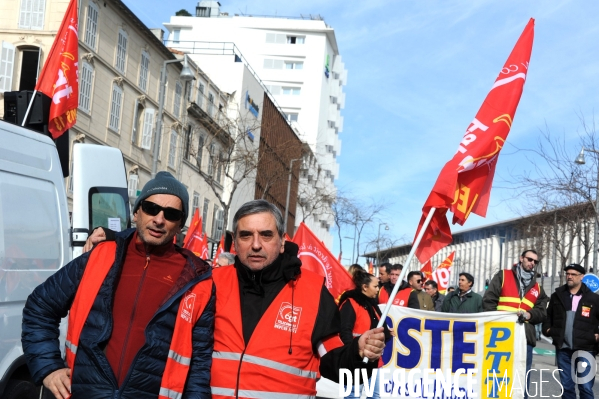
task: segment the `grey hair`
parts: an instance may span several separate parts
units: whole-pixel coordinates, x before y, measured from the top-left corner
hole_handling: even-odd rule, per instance
[[[229,252],[224,252],[220,254],[219,253],[219,258],[225,258],[228,262],[229,266],[230,265],[235,263],[235,255]]]
[[[240,207],[234,216],[233,223],[233,228],[234,236],[237,236],[238,221],[242,218],[249,215],[266,212],[270,213],[275,219],[277,230],[280,237],[284,236],[284,227],[283,216],[281,212],[274,204],[262,199],[248,201]]]

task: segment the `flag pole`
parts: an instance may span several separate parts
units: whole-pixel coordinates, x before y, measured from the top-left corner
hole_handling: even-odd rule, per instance
[[[21,126],[24,127],[24,125],[25,125],[30,111],[33,103],[35,99],[35,96],[37,92],[37,90],[34,90],[32,96],[32,97],[29,103],[24,117]]]
[[[391,293],[383,311],[379,321],[376,328],[382,327],[384,323],[391,306],[406,273],[408,271],[409,265],[420,243],[425,231],[430,223],[436,209],[435,207],[431,207],[427,216],[414,242],[401,273]],[[364,356],[363,362],[366,363],[368,362],[368,358]]]

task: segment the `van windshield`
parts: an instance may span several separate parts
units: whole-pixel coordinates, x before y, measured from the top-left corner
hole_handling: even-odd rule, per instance
[[[127,189],[95,187],[90,190],[90,202],[89,206],[90,216],[90,225],[92,229],[98,227],[105,227],[115,231],[121,231],[130,227],[130,219],[129,206],[127,194]]]

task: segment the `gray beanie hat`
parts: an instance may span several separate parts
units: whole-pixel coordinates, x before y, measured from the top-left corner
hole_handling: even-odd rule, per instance
[[[174,177],[170,172],[162,171],[156,174],[155,178],[147,182],[135,202],[133,212],[135,213],[140,206],[142,201],[155,194],[168,194],[176,196],[181,200],[182,204],[183,218],[181,222],[181,226],[184,226],[188,215],[188,207],[189,199],[188,192],[185,186],[177,180]]]

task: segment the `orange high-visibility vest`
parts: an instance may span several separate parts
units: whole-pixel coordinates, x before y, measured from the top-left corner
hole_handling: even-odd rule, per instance
[[[540,287],[538,282],[528,291],[522,299],[520,299],[520,295],[514,274],[512,270],[503,270],[503,278],[502,287],[497,307],[497,310],[516,312],[520,310],[528,311],[533,308],[540,293]]]
[[[399,291],[396,295],[392,303],[393,305],[407,307],[409,296],[412,290],[410,286]],[[379,292],[379,304],[386,304],[389,299],[389,295],[385,289],[381,288]]]
[[[243,336],[239,283],[235,266],[226,266],[214,270],[213,276],[217,291],[216,302],[213,362],[211,370],[211,389],[213,399],[236,398],[313,398],[316,394],[316,381],[319,376],[319,357],[313,350],[311,339],[319,307],[321,291],[323,286],[323,277],[303,269],[297,280],[288,282],[272,302],[259,321],[247,345]]]
[[[356,319],[353,327],[352,334],[354,337],[361,336],[365,332],[371,329],[371,322],[370,315],[367,310],[356,301],[352,298],[347,298],[346,303],[348,300],[354,310],[356,317]],[[380,318],[377,313],[377,318],[381,319]]]
[[[161,383],[159,398],[164,399],[180,398],[183,393],[192,354],[192,337],[193,327],[202,313],[211,295],[212,279],[208,278],[200,282],[186,292],[181,300],[166,364]],[[69,313],[68,326],[66,342],[66,361],[72,375],[81,332],[101,286],[114,263],[116,252],[116,242],[104,242],[99,244],[90,255],[89,259]]]

